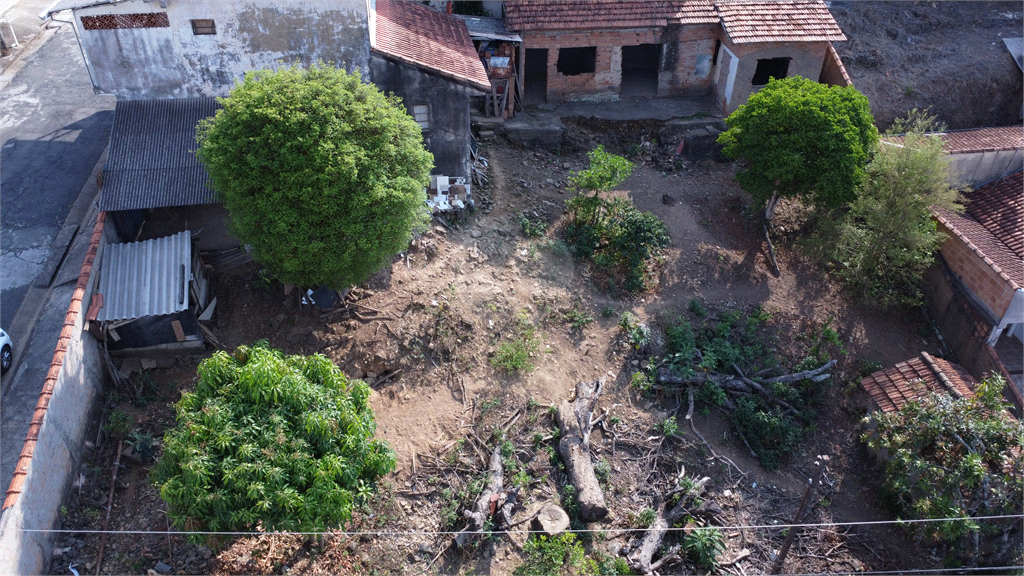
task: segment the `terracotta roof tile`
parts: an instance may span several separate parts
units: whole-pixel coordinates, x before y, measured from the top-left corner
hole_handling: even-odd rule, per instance
[[[464,22],[460,19],[414,2],[402,0],[378,0],[376,4],[376,30],[374,50],[388,57],[423,69],[482,90],[490,91],[490,82]]]
[[[637,0],[568,0],[538,1],[506,1],[506,25],[509,30],[521,31],[532,30],[574,30],[663,27],[671,22],[684,24],[719,24],[719,19],[713,3],[709,0],[655,0],[651,1]]]
[[[993,127],[946,132],[940,134],[943,140],[943,149],[948,153],[965,153],[991,151],[1012,150],[1024,148],[1024,127],[1018,126]]]
[[[967,213],[988,230],[1018,257],[1024,259],[1024,180],[1022,176],[1024,172],[1020,171],[1007,177],[980,187],[968,195]]]
[[[958,365],[922,352],[919,357],[900,363],[893,367],[877,372],[861,380],[861,384],[883,412],[895,412],[909,402],[919,399],[933,392],[947,393],[957,397],[966,397],[971,395],[975,381],[963,368]]]
[[[1024,182],[1020,171],[1008,177],[981,187],[967,195],[969,202],[966,214],[958,214],[938,208],[932,209],[937,219],[1005,280],[1012,284],[1014,288],[1024,287]]]
[[[745,2],[715,2],[723,26],[731,41],[736,44],[772,42],[846,41],[846,37],[824,3],[820,1]]]

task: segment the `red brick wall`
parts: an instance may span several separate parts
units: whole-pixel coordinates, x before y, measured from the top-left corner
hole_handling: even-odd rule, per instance
[[[1013,285],[997,273],[980,257],[939,221],[938,230],[950,237],[942,245],[941,252],[953,273],[957,275],[968,289],[987,306],[996,319],[1001,318],[1009,305],[1014,293]]]
[[[701,55],[712,56],[718,26],[688,26],[652,29],[600,30],[574,32],[522,32],[524,48],[548,48],[547,81],[548,102],[560,102],[594,97],[612,99],[617,96],[621,82],[621,47],[645,44],[674,44],[676,60],[673,70],[659,70],[659,83],[658,96],[706,94],[710,91],[710,72],[702,78],[696,74],[697,63]],[[561,75],[557,69],[559,47],[585,47],[596,46],[596,59],[595,72],[570,76]]]

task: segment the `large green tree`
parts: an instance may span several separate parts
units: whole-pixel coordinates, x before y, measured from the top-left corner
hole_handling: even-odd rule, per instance
[[[876,153],[866,168],[868,178],[859,195],[843,210],[834,212],[820,222],[813,245],[822,252],[832,271],[849,289],[866,301],[885,307],[919,305],[921,301],[923,276],[945,236],[938,231],[931,210],[936,207],[956,211],[963,210],[958,203],[959,190],[949,183],[954,180],[948,160],[944,158],[941,139],[928,133],[942,128],[932,117],[914,110],[907,118],[895,121],[885,142],[880,142]]]
[[[759,206],[765,207],[765,218],[771,221],[778,199],[786,197],[797,197],[814,205],[836,207],[852,200],[865,177],[865,169],[878,138],[867,98],[852,87],[832,87],[799,77],[772,80],[725,120],[729,129],[718,137],[728,158],[743,158],[749,164],[735,176],[742,188],[751,194]]]
[[[184,394],[177,406],[177,426],[164,435],[165,451],[152,476],[168,506],[169,516],[176,526],[187,531],[249,531],[261,524],[265,530],[330,530],[350,519],[353,507],[372,493],[377,479],[395,469],[395,455],[383,441],[374,440],[375,426],[373,411],[367,402],[371,391],[363,381],[349,379],[325,356],[287,356],[260,343],[253,347],[240,347],[233,356],[219,351],[199,365],[196,391]]]
[[[199,125],[199,157],[210,175],[213,188],[230,213],[232,230],[241,241],[253,247],[255,258],[282,282],[308,286],[328,285],[339,289],[361,283],[406,246],[413,230],[425,225],[428,215],[424,192],[434,160],[423,144],[421,130],[396,97],[387,96],[355,75],[322,63],[306,69],[296,67],[249,72],[222,102],[223,109]]]
[[[888,453],[884,489],[904,518],[937,520],[913,526],[925,535],[942,539],[956,546],[959,552],[977,560],[982,539],[995,537],[1012,530],[1020,522],[980,519],[987,516],[1020,515],[1024,509],[1024,426],[1007,412],[1000,393],[1006,382],[1001,377],[990,377],[977,386],[972,397],[954,398],[946,394],[935,394],[906,404],[901,410],[876,416],[874,430],[864,436],[869,446]]]

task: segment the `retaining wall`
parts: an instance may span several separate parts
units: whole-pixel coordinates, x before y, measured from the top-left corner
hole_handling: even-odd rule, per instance
[[[42,384],[42,390],[0,516],[0,574],[36,574],[48,572],[54,534],[44,531],[55,528],[59,520],[59,511],[79,465],[88,427],[101,399],[106,377],[98,342],[82,329],[87,305],[82,299],[92,291],[94,262],[98,265],[103,243],[105,212],[97,216],[89,244],[47,375]]]

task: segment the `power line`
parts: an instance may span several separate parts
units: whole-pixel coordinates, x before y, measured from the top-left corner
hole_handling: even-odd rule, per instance
[[[25,528],[18,531],[36,533],[55,533],[98,534],[107,533],[145,535],[226,535],[249,536],[285,535],[308,536],[330,535],[339,536],[365,536],[441,535],[474,534],[481,535],[505,531],[467,530],[461,531],[439,530],[381,531],[294,531],[269,532],[249,531],[219,531],[119,530],[71,529],[31,529]],[[992,515],[972,517],[953,517],[929,519],[890,520],[868,521],[787,524],[683,527],[668,527],[666,531],[736,530],[767,530],[791,528],[815,528],[828,527],[918,524],[940,522],[1018,519],[1024,521],[1024,515]],[[649,528],[606,528],[600,529],[588,528],[568,531],[575,533],[638,533],[647,532]],[[546,533],[542,530],[523,530],[524,533]]]

